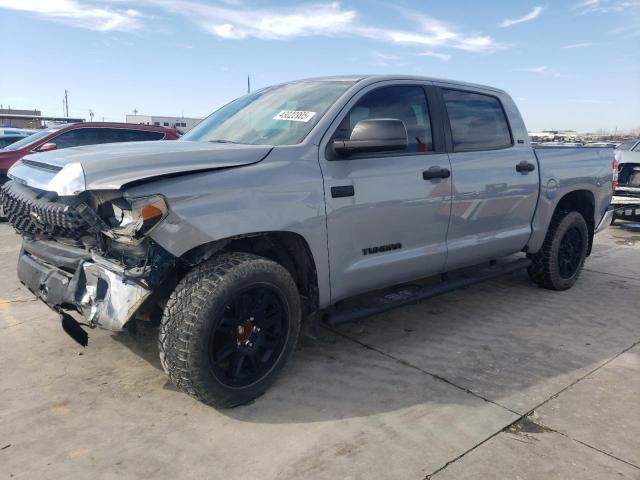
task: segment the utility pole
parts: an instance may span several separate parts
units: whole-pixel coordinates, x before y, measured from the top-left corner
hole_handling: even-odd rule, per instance
[[[94,114],[94,113],[90,108],[89,111],[90,121],[93,122]]]
[[[65,89],[64,105],[65,107],[65,115],[68,119],[69,116],[68,105],[68,90]]]
[[[248,74],[247,79],[247,94],[251,93],[250,74],[249,76]]]
[[[134,115],[138,116],[137,115],[138,111],[135,107],[133,111]]]

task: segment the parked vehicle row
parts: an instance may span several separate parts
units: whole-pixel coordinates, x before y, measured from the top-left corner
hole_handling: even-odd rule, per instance
[[[548,142],[531,142],[531,144],[535,146],[548,147],[574,147],[597,148],[610,148],[612,149],[617,147],[617,143],[607,142],[589,142],[585,143],[579,142],[559,142],[552,141]]]
[[[336,325],[524,267],[538,286],[555,290],[569,289],[576,281],[591,250],[594,234],[610,224],[614,152],[609,148],[531,148],[525,125],[512,98],[500,89],[452,81],[406,76],[350,76],[292,82],[256,91],[219,109],[178,141],[103,145],[28,155],[11,167],[0,201],[12,225],[24,238],[17,271],[20,281],[61,316],[63,329],[85,346],[88,334],[67,312],[78,312],[87,324],[117,331],[139,322],[159,321],[159,357],[170,379],[182,390],[208,404],[228,408],[254,399],[269,387],[291,355],[301,330],[312,331],[320,320]],[[350,307],[343,299],[438,274],[443,282],[363,307]],[[473,276],[458,275],[460,269],[484,263],[492,266]],[[495,265],[497,259],[522,252],[522,258]]]
[[[155,126],[125,124],[119,123],[91,122],[59,125],[25,136],[0,150],[0,185],[7,181],[7,171],[12,165],[26,155],[35,153],[80,146],[122,142],[161,140],[174,140],[178,138],[177,132],[173,129]]]

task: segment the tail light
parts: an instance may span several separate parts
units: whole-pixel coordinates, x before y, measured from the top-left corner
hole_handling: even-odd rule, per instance
[[[614,191],[617,189],[618,185],[618,181],[619,171],[618,169],[619,165],[615,157],[612,161],[613,178],[612,179],[612,190]]]

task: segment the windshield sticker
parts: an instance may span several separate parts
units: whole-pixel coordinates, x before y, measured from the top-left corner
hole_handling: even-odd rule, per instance
[[[283,110],[273,117],[273,120],[283,120],[301,122],[307,122],[315,116],[316,112],[308,111]]]

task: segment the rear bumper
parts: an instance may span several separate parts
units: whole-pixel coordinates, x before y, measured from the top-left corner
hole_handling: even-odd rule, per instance
[[[62,254],[44,249],[41,256],[35,255],[39,242],[25,242],[19,258],[17,271],[19,280],[35,295],[54,310],[70,310],[79,312],[90,324],[114,331],[121,331],[151,293],[147,288],[124,277],[113,271],[86,258],[86,252],[73,259],[68,250]],[[56,259],[59,266],[53,265],[45,260]]]
[[[611,206],[615,209],[614,218],[633,218],[640,217],[640,193],[636,196],[624,195],[614,195],[611,202]]]

